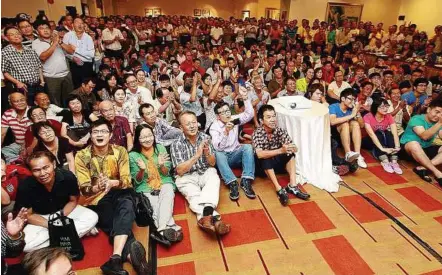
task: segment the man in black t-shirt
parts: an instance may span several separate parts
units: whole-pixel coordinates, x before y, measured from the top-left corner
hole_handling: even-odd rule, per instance
[[[19,184],[16,200],[15,209],[28,208],[28,224],[24,229],[26,246],[23,251],[28,252],[45,247],[49,246],[48,218],[52,214],[62,211],[64,215],[74,220],[75,225],[79,236],[82,237],[93,229],[98,221],[98,217],[96,213],[82,206],[78,205],[79,191],[76,177],[72,172],[65,170],[56,168],[54,156],[49,152],[44,152],[38,151],[33,153],[28,157],[27,162],[33,176],[27,178]]]

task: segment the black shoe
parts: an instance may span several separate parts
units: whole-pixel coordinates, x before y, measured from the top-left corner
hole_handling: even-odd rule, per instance
[[[239,190],[238,185],[236,180],[228,184],[230,191],[230,193],[229,198],[234,201],[238,200],[239,198]]]
[[[255,199],[256,197],[256,195],[252,187],[252,181],[251,179],[243,178],[241,180],[240,186],[243,190],[246,196],[250,199]]]
[[[122,261],[121,256],[117,255],[112,255],[109,260],[100,267],[100,268],[103,272],[103,274],[108,275],[130,275],[127,271],[123,269],[123,265]]]
[[[175,242],[179,242],[182,241],[183,237],[183,234],[181,230],[178,230],[178,231],[171,228],[168,228],[163,231],[163,236],[171,243]]]
[[[303,200],[308,200],[310,197],[311,196],[307,193],[302,192],[297,186],[290,186],[290,184],[285,187],[287,188],[285,188],[288,193],[290,193]]]
[[[288,194],[287,193],[285,189],[283,188],[280,189],[280,190],[276,192],[280,202],[283,206],[286,206],[288,204],[289,200]]]
[[[148,275],[149,273],[149,266],[146,259],[146,252],[144,247],[139,241],[135,241],[131,244],[130,251],[130,260],[131,258],[132,265],[138,275]]]
[[[150,234],[150,237],[160,244],[164,246],[169,247],[171,246],[171,242],[164,236],[159,233],[160,232],[155,231]]]

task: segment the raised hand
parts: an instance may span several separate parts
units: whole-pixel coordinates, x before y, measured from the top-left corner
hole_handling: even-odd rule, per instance
[[[13,214],[11,213],[8,214],[6,225],[6,229],[9,235],[13,237],[15,237],[23,230],[24,226],[27,221],[27,209],[25,208],[21,208],[21,209],[14,220],[13,218]]]
[[[136,161],[136,162],[138,166],[141,170],[145,170],[146,169],[146,165],[143,159],[142,160],[141,158]]]
[[[161,166],[166,165],[164,164],[170,161],[170,156],[166,153],[161,153],[160,155],[159,153],[158,160],[158,165]]]

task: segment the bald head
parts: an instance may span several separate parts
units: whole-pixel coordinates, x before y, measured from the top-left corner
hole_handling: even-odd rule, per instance
[[[99,105],[99,110],[103,118],[110,122],[113,122],[115,118],[115,111],[114,106],[112,102],[108,100],[104,100],[106,101],[102,101]]]

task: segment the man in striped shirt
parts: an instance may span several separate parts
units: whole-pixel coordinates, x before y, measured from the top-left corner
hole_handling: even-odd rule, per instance
[[[18,159],[21,150],[24,144],[25,140],[25,133],[28,126],[31,125],[31,122],[27,116],[28,106],[26,102],[26,98],[23,93],[17,92],[13,92],[8,96],[9,103],[12,108],[6,111],[3,115],[1,121],[1,137],[2,145],[5,139],[8,129],[11,129],[15,139],[13,143],[7,146],[2,146],[2,147],[1,151],[5,156],[7,164]]]

